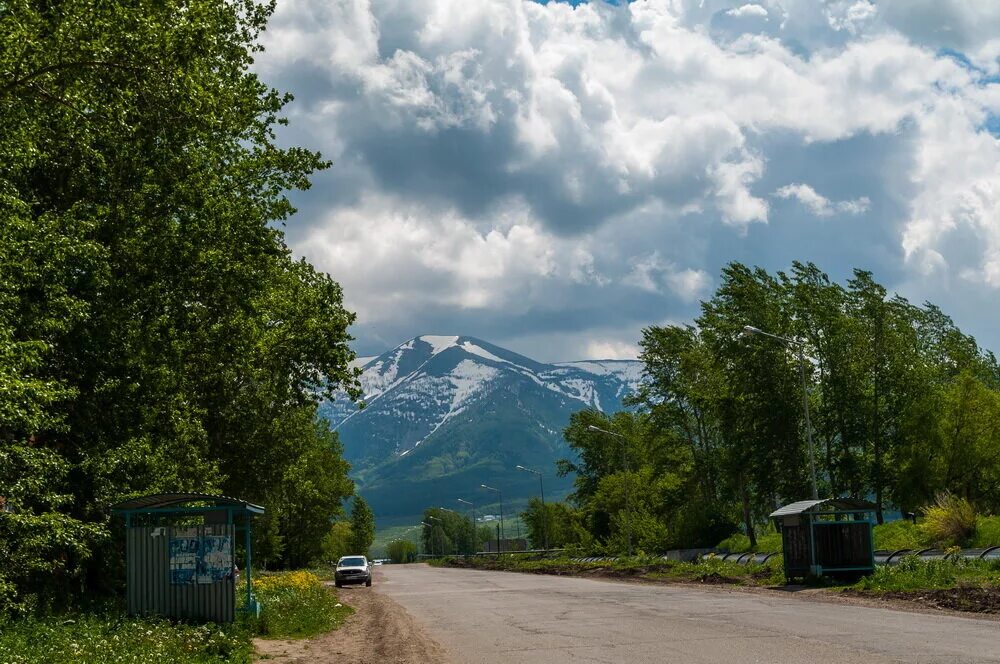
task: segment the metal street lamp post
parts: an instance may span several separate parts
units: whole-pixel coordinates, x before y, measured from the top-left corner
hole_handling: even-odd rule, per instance
[[[428,519],[436,521],[442,524],[444,523],[443,519],[429,514]],[[444,546],[444,540],[442,539],[440,543],[441,544],[440,551],[440,555],[445,555]],[[433,540],[434,531],[432,527],[431,534],[432,542]],[[444,527],[440,526],[440,527],[444,535]]]
[[[480,484],[482,488],[492,491],[497,493],[499,499],[500,519],[500,523],[497,541],[497,554],[502,553],[501,549],[503,539],[505,539],[502,499],[502,491],[484,484]]]
[[[592,425],[588,425],[588,430],[603,433],[621,439],[623,463],[625,470],[625,480],[624,484],[625,498],[626,527],[628,554],[631,558],[633,552],[632,545],[631,527],[629,497],[629,477],[630,473],[626,445],[626,440],[625,436]]]
[[[547,551],[549,547],[548,532],[548,515],[545,502],[543,480],[543,474],[539,471],[525,467],[521,465],[517,465],[515,468],[537,475],[540,483],[540,492],[542,508],[543,540],[544,549]]]
[[[433,536],[433,525],[429,523],[422,521],[421,525],[428,527],[430,531],[428,538],[430,540],[431,548],[431,555],[434,556],[435,554],[435,550]]]
[[[457,501],[471,507],[471,527],[472,525],[471,537],[470,554],[475,554],[478,545],[477,538],[475,512],[475,506],[474,502],[468,501],[458,498]]]
[[[797,351],[799,361],[800,377],[802,385],[802,393],[808,445],[812,494],[812,498],[818,501],[818,491],[815,464],[815,455],[810,416],[808,391],[805,368],[804,345],[801,341],[769,333],[755,327],[748,325],[743,328],[742,335],[747,336],[758,334],[778,340],[795,347]]]

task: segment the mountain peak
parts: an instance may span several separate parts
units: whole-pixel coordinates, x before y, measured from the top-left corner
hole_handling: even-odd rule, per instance
[[[410,343],[421,341],[430,345],[432,350],[430,354],[435,355],[454,346],[458,343],[460,337],[457,335],[453,336],[431,335],[421,335],[413,339]]]

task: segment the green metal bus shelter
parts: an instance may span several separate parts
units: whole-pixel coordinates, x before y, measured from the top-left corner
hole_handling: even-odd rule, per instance
[[[252,564],[251,518],[264,514],[264,508],[235,498],[197,493],[165,493],[132,498],[111,506],[113,514],[124,516],[126,529],[127,607],[129,615],[154,615],[187,620],[202,620],[223,623],[233,622],[237,610],[259,613],[259,605],[254,597],[251,574]],[[236,545],[238,536],[243,536],[245,552],[243,570],[246,588],[242,606],[236,607],[237,576]]]
[[[871,503],[851,498],[831,498],[827,499],[799,501],[782,507],[770,514],[782,536],[783,559],[786,579],[827,576],[857,577],[874,571],[873,514],[876,506]]]

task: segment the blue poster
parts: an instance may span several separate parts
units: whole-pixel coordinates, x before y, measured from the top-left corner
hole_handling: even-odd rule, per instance
[[[202,536],[199,552],[197,578],[197,583],[215,583],[232,578],[232,547],[231,536]]]
[[[169,542],[169,558],[170,580],[171,584],[182,585],[194,583],[197,572],[197,566],[201,541],[197,529],[179,529],[174,532]]]

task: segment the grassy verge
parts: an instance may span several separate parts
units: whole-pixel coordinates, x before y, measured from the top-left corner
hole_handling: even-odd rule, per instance
[[[907,556],[898,565],[877,567],[875,572],[844,590],[849,594],[907,601],[931,607],[979,613],[1000,614],[1000,561],[959,560],[921,560],[914,556]]]
[[[181,664],[250,663],[253,649],[248,633],[238,626],[172,624],[167,620],[128,618],[121,614],[107,613],[43,619],[24,619],[0,625],[0,662],[7,664],[70,664],[89,663],[114,664]]]
[[[255,593],[262,606],[261,617],[245,618],[246,626],[253,634],[270,638],[303,638],[327,632],[340,626],[348,616],[353,613],[353,609],[339,602],[335,591],[322,583],[320,576],[309,570],[266,574],[256,577],[254,584]]]
[[[56,617],[30,618],[0,622],[0,664],[250,664],[253,654],[252,637],[281,638],[301,638],[323,633],[340,626],[354,610],[339,603],[335,590],[322,584],[320,573],[302,571],[265,574],[255,577],[254,588],[262,607],[262,616],[251,618],[241,613],[233,625],[175,623],[164,619],[127,617],[119,610],[80,612]],[[238,588],[237,602],[243,597]]]
[[[874,573],[865,577],[852,587],[855,590],[873,593],[916,591],[932,589],[946,589],[958,587],[975,587],[1000,589],[1000,560],[983,561],[958,559],[921,560],[914,556],[907,556],[902,559],[898,565],[877,567]]]
[[[610,561],[586,562],[564,558],[529,559],[522,556],[481,556],[468,558],[447,558],[431,561],[432,565],[559,575],[602,576],[600,577],[646,579],[652,581],[747,585],[772,585],[784,582],[780,557],[775,557],[763,564],[742,565],[710,557],[691,563],[640,557]]]

